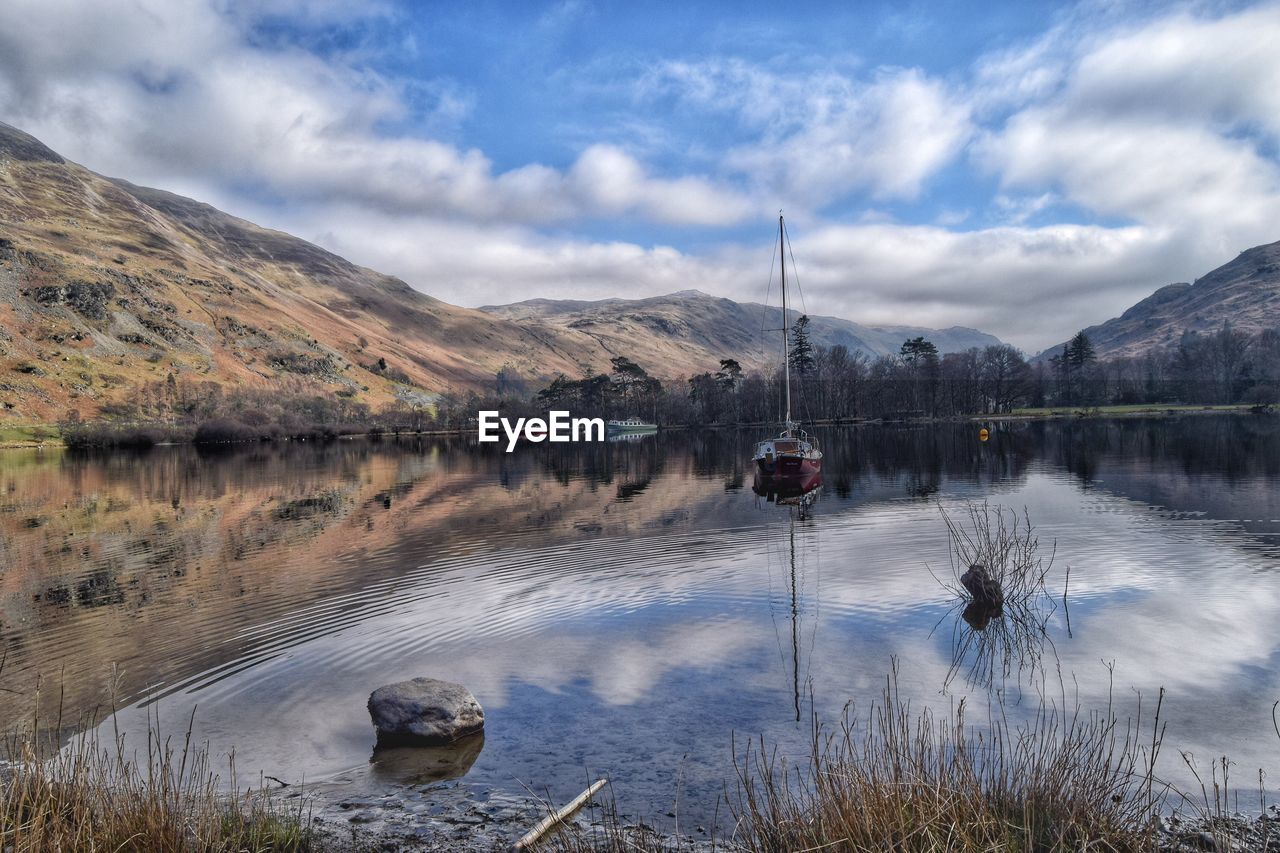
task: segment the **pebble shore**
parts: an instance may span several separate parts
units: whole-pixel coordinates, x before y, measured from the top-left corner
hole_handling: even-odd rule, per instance
[[[547,805],[534,798],[482,792],[458,783],[403,789],[392,793],[326,797],[315,800],[311,817],[327,851],[431,853],[450,850],[459,853],[492,853],[509,851],[513,843],[547,814]],[[1239,815],[1208,818],[1175,814],[1160,819],[1154,850],[1160,853],[1202,853],[1206,851],[1230,851],[1234,853],[1280,853],[1280,812],[1274,806],[1261,816]],[[686,853],[735,850],[731,843],[713,844],[705,835],[678,837],[666,835],[644,822],[623,823],[622,833],[643,837],[645,850],[661,849]],[[587,839],[601,832],[600,809],[588,807],[573,820],[572,828]]]
[[[1158,850],[1162,853],[1202,853],[1207,850],[1235,853],[1280,853],[1280,814],[1273,805],[1268,812],[1258,816],[1236,815],[1211,818],[1185,817],[1177,814],[1160,820]]]
[[[457,783],[417,789],[405,788],[392,793],[331,798],[325,796],[313,802],[312,822],[323,840],[323,848],[330,851],[429,853],[454,850],[458,853],[489,853],[509,851],[513,843],[548,814],[548,806],[532,797],[518,797],[480,792]],[[659,849],[693,853],[726,848],[724,844],[713,846],[702,827],[700,836],[675,837],[664,833],[642,821],[624,822],[620,831],[638,840],[643,836],[645,850]],[[589,839],[603,831],[601,804],[593,802],[571,820],[570,829]]]

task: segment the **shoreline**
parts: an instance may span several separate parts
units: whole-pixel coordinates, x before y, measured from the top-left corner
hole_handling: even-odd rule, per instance
[[[353,792],[320,784],[314,787],[285,785],[266,794],[276,805],[264,805],[256,816],[293,816],[299,833],[288,846],[265,848],[309,853],[364,853],[400,851],[407,853],[508,853],[525,833],[553,812],[558,805],[530,795],[520,796],[473,788],[460,779],[442,783]],[[634,850],[643,853],[753,853],[781,851],[747,835],[737,836],[743,825],[726,812],[732,826],[686,829],[668,826],[665,819],[619,816],[619,804],[607,793],[592,797],[583,808],[529,849],[586,853],[590,851]],[[1280,806],[1261,804],[1262,811],[1228,812],[1182,800],[1191,808],[1164,808],[1138,835],[1146,838],[1152,853],[1188,853],[1207,850],[1230,850],[1236,853],[1272,853],[1280,839]],[[13,779],[0,773],[0,801]],[[14,829],[0,818],[0,832]],[[721,828],[731,834],[719,837]]]
[[[952,423],[1009,422],[1027,422],[1047,420],[1084,420],[1141,417],[1169,418],[1188,415],[1247,414],[1265,415],[1275,413],[1271,407],[1261,407],[1251,404],[1223,404],[1219,405],[1131,405],[1103,407],[1050,407],[1009,412],[897,419],[889,418],[861,418],[816,420],[810,423],[810,427],[852,427],[877,425],[918,426]],[[284,442],[318,442],[362,439],[379,440],[409,437],[463,436],[475,433],[473,426],[455,428],[401,432],[358,432],[336,435],[329,439],[287,437],[211,443],[204,446],[224,446]],[[0,450],[67,449],[68,445],[56,437],[57,426],[46,424],[16,424],[0,427],[0,433],[32,433],[42,430],[51,430],[55,433],[46,439],[15,437],[0,438]],[[769,422],[745,422],[736,424],[681,424],[659,425],[659,431],[766,429],[777,425]],[[155,442],[156,447],[197,445],[194,440]],[[87,425],[93,427],[115,427],[112,421],[88,421]],[[151,429],[153,425],[137,425],[137,429]],[[118,448],[104,447],[86,448],[109,450]]]
[[[521,797],[467,789],[457,796],[450,793],[466,788],[461,779],[443,785],[334,797],[311,816],[321,851],[403,851],[413,853],[448,850],[460,853],[506,853],[524,833],[553,811],[556,806],[531,796]],[[606,795],[591,798],[584,808],[532,848],[538,850],[614,850],[609,841],[623,837],[647,853],[698,853],[744,851],[756,849],[749,844],[716,835],[717,828],[697,827],[693,834],[639,818],[619,819],[618,804]],[[1197,813],[1176,808],[1157,816],[1151,835],[1153,853],[1179,853],[1228,849],[1238,853],[1273,853],[1280,840],[1280,806],[1270,805],[1262,812]],[[315,792],[301,796],[322,797]]]

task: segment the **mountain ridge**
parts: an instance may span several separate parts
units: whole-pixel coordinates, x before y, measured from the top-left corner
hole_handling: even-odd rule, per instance
[[[1279,241],[1246,249],[1234,258],[1190,283],[1178,282],[1162,286],[1115,317],[1083,329],[1100,359],[1131,357],[1176,346],[1185,332],[1213,333],[1228,321],[1236,330],[1252,334],[1280,326],[1280,245]],[[1036,356],[1039,361],[1062,352],[1065,341],[1043,351]]]
[[[753,302],[741,302],[711,295],[695,289],[658,296],[634,299],[612,298],[597,300],[560,300],[537,298],[501,305],[480,306],[479,310],[507,319],[552,322],[565,328],[606,327],[621,340],[632,329],[627,321],[643,321],[647,318],[677,326],[681,313],[691,310],[720,311],[711,318],[719,326],[730,325],[751,335],[751,344],[756,350],[761,347],[760,332],[766,327],[776,327],[780,321],[780,308]],[[981,331],[959,326],[936,329],[905,325],[865,325],[841,318],[809,313],[811,339],[816,344],[826,346],[843,345],[852,350],[860,350],[872,357],[897,353],[902,343],[909,338],[923,336],[934,342],[942,353],[1001,344],[1000,339]],[[794,323],[803,312],[788,308],[788,325]]]
[[[99,175],[64,159],[24,132],[0,123],[0,337],[0,397],[10,415],[48,420],[76,407],[92,412],[168,375],[227,386],[336,394],[377,407],[396,401],[423,406],[437,393],[479,388],[503,368],[527,375],[607,367],[608,360],[591,342],[502,321],[478,311],[453,306],[284,232],[266,229],[195,200]]]

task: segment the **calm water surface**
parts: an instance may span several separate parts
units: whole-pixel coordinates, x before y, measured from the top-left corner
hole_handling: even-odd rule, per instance
[[[471,770],[440,791],[540,791],[567,800],[597,774],[610,777],[626,812],[665,815],[679,790],[682,822],[709,823],[733,769],[729,735],[762,735],[785,751],[803,752],[810,711],[832,720],[851,699],[863,706],[876,698],[896,659],[902,693],[921,705],[1003,698],[1015,715],[1045,694],[1056,704],[1129,707],[1167,688],[1165,776],[1182,774],[1178,748],[1206,762],[1226,753],[1244,768],[1280,770],[1280,743],[1272,731],[1271,706],[1280,696],[1280,418],[1200,415],[1180,419],[1049,422],[997,426],[990,442],[977,441],[977,425],[849,428],[820,433],[827,453],[823,487],[808,506],[781,505],[754,493],[747,459],[754,432],[675,433],[619,444],[526,448],[509,455],[460,440],[265,446],[211,455],[187,447],[103,456],[7,451],[0,455],[0,712],[9,722],[29,714],[37,678],[47,698],[60,688],[68,718],[110,702],[113,679],[122,729],[144,730],[149,716],[180,732],[195,706],[197,736],[220,754],[235,750],[241,772],[373,793],[428,781],[439,765],[372,753],[374,738],[364,703],[373,687],[422,674],[469,685],[487,711],[486,738],[453,757]],[[984,502],[1027,510],[1047,556],[1057,547],[1048,587],[1059,597],[1070,568],[1069,609],[1044,605],[1045,637],[1010,638],[996,625],[976,636],[936,576],[949,575],[948,542],[940,508],[962,519],[967,504]]]

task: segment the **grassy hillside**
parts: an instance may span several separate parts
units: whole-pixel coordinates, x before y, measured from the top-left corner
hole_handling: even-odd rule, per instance
[[[531,378],[607,367],[608,357],[590,339],[517,324],[430,298],[401,281],[358,266],[295,237],[260,227],[181,196],[110,180],[67,161],[24,133],[0,124],[0,414],[5,420],[48,421],[73,408],[88,416],[171,373],[179,378],[297,393],[324,391],[379,406],[398,399],[425,403],[435,393],[488,385],[500,368]]]

